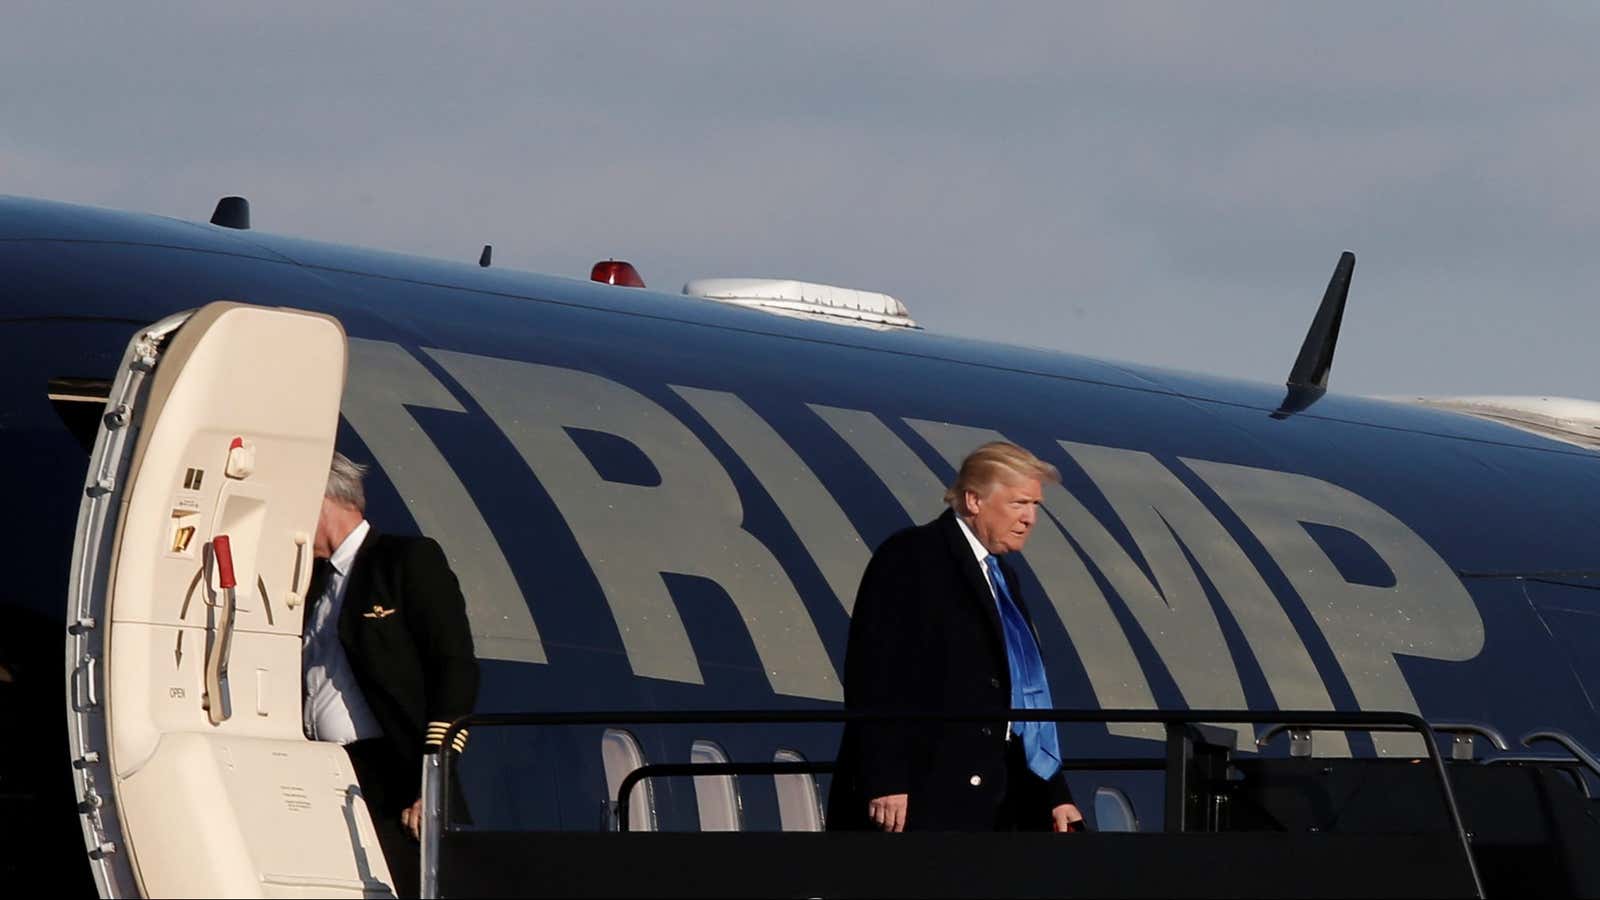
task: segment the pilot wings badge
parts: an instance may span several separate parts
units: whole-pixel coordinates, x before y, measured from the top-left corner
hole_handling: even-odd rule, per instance
[[[370,612],[363,613],[363,617],[373,619],[382,619],[394,614],[395,610],[391,608],[385,608],[378,604],[374,604]]]

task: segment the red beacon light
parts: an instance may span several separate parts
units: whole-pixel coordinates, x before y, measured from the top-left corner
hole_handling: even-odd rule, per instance
[[[645,288],[645,283],[633,265],[625,261],[608,260],[595,263],[590,276],[592,281],[619,286]]]

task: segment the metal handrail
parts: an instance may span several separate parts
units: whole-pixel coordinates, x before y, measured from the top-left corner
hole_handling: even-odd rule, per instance
[[[1506,765],[1533,765],[1555,767],[1570,769],[1583,766],[1582,762],[1569,755],[1552,755],[1535,753],[1531,754],[1508,754],[1495,755],[1483,761],[1483,765],[1487,766]]]
[[[1432,731],[1455,735],[1472,734],[1486,737],[1497,750],[1504,752],[1509,749],[1506,739],[1497,729],[1487,724],[1474,722],[1441,722],[1428,724]],[[1258,736],[1256,743],[1258,748],[1263,748],[1276,737],[1286,731],[1303,730],[1306,726],[1289,723],[1280,723],[1268,728]],[[1390,731],[1405,729],[1370,729]]]
[[[476,714],[462,717],[449,725],[440,744],[451,748],[456,734],[469,728],[520,726],[768,724],[842,724],[877,721],[958,723],[1006,720],[1066,723],[1143,723],[1176,726],[1210,722],[1276,726],[1265,733],[1272,736],[1291,726],[1312,730],[1411,731],[1422,737],[1457,841],[1479,897],[1484,896],[1483,885],[1453,790],[1429,724],[1418,715],[1401,712],[1275,711],[1229,710],[1063,710],[1015,709],[949,713],[917,711],[787,710],[729,711],[633,711],[558,713]],[[449,808],[455,752],[443,751],[423,763],[425,807],[431,805],[432,812],[425,814],[425,827],[436,832],[424,843],[422,896],[437,897],[438,841],[445,826],[441,813]],[[1545,739],[1572,741],[1560,733],[1537,733],[1524,740]]]
[[[633,769],[619,785],[615,809],[619,831],[629,831],[630,797],[633,789],[640,781],[657,777],[689,776],[704,777],[727,775],[831,774],[835,767],[834,762],[778,762],[663,763],[650,764]]]
[[[1526,747],[1531,747],[1533,743],[1542,740],[1552,741],[1562,746],[1578,761],[1591,770],[1596,776],[1600,776],[1600,762],[1592,755],[1575,739],[1563,731],[1552,729],[1533,731],[1522,737],[1520,742]]]
[[[614,808],[619,830],[628,832],[632,790],[641,781],[652,778],[682,776],[708,777],[722,775],[771,775],[794,774],[817,775],[832,774],[836,767],[833,761],[801,761],[791,762],[658,763],[645,765],[631,771],[619,785]],[[1163,759],[1075,758],[1062,761],[1062,769],[1077,771],[1155,771],[1165,768],[1166,763]]]
[[[1502,734],[1495,728],[1484,723],[1472,722],[1433,722],[1429,724],[1434,731],[1450,734],[1473,734],[1484,737],[1499,751],[1504,752],[1509,749],[1508,743]]]
[[[1514,766],[1552,769],[1566,776],[1573,782],[1573,786],[1587,799],[1596,799],[1587,781],[1577,769],[1583,763],[1569,756],[1519,755],[1500,755],[1484,761],[1484,766]]]

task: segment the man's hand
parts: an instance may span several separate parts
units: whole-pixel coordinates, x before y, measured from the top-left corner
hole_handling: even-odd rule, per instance
[[[1074,824],[1082,828],[1083,816],[1074,804],[1068,803],[1055,806],[1051,811],[1054,832],[1067,832],[1073,830]]]
[[[901,793],[875,798],[869,801],[868,808],[869,817],[883,832],[902,832],[905,826],[908,794]]]
[[[422,824],[422,799],[419,797],[412,806],[401,812],[401,823],[410,833],[414,839],[420,840],[420,832]]]

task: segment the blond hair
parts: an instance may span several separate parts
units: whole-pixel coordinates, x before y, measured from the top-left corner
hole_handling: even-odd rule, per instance
[[[1059,484],[1061,479],[1055,466],[1040,459],[1023,447],[1004,441],[996,441],[982,445],[967,456],[962,463],[955,481],[945,490],[944,503],[956,507],[968,490],[985,497],[1001,480],[1032,479]]]

